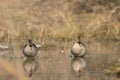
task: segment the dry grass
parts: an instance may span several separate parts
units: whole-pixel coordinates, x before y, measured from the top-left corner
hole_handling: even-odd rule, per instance
[[[2,33],[0,36],[1,40],[5,40],[6,42],[10,42],[14,40],[14,39],[20,41],[22,44],[26,39],[30,38],[34,39],[36,41],[42,42],[46,39],[50,39],[55,41],[59,41],[72,40],[76,38],[76,36],[80,35],[85,38],[93,37],[97,38],[101,38],[118,39],[119,41],[120,37],[120,33],[119,20],[116,15],[116,14],[118,14],[119,16],[119,7],[116,8],[112,10],[105,11],[104,9],[106,9],[106,6],[102,7],[100,6],[96,6],[96,7],[92,5],[91,8],[93,9],[92,13],[87,13],[74,14],[74,13],[71,9],[71,7],[73,7],[77,5],[82,5],[87,6],[83,0],[83,2],[79,2],[71,0],[65,1],[63,0],[59,1],[55,1],[55,3],[54,3],[51,1],[37,1],[39,0],[31,1],[19,1],[21,0],[15,1],[13,0],[10,2],[6,0],[7,1],[2,1],[0,7],[0,11],[1,11],[0,15],[2,19],[0,20],[1,30],[4,31],[0,33]],[[95,10],[98,9],[99,11],[98,7],[99,7],[103,10],[101,15],[101,12],[97,12],[97,15]],[[115,7],[116,2],[114,0],[113,3],[111,2]],[[91,5],[94,0],[93,0],[89,1],[88,1]],[[100,2],[103,3],[98,5],[101,5],[105,2],[103,1]],[[83,10],[84,9],[86,10],[86,6],[85,8],[83,6]],[[16,4],[17,5],[12,5],[12,4]],[[106,1],[107,3],[110,1]],[[25,4],[28,3],[30,4]],[[115,15],[111,15],[114,14],[115,14]],[[113,20],[112,22],[110,21]],[[4,30],[3,28],[4,26]],[[4,36],[3,34],[4,32]]]
[[[120,13],[119,6],[115,8],[117,2],[114,0],[111,3],[109,0],[101,0],[97,2],[93,0],[88,0],[90,3],[85,3],[84,4],[84,0],[37,0],[10,0],[12,1],[6,0],[2,0],[0,3],[0,40],[10,43],[13,45],[18,44],[23,45],[23,42],[27,41],[26,40],[26,39],[31,38],[35,41],[45,44],[44,47],[49,46],[55,46],[55,44],[60,45],[62,41],[63,42],[71,41],[75,39],[78,35],[80,35],[85,39],[96,38],[103,39],[113,39],[120,40],[120,21],[119,17]],[[18,68],[14,66],[8,62],[0,58],[0,63],[1,67],[18,79],[21,80],[28,80],[28,78],[27,77],[23,75],[23,73],[20,68],[21,68],[20,62],[15,64],[20,66]],[[110,5],[106,6],[105,4],[107,4],[110,2]],[[76,1],[83,1],[82,3]],[[13,56],[17,56],[19,54],[17,54]],[[102,3],[100,4],[98,6],[98,3]],[[111,6],[112,8],[114,10],[111,10]],[[42,69],[44,70],[44,65]],[[19,74],[18,70],[19,71],[21,72]],[[78,7],[83,7],[81,8]],[[59,42],[57,43],[54,42]]]

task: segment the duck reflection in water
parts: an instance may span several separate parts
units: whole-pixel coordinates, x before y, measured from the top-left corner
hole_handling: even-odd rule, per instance
[[[0,50],[0,55],[9,53],[9,51],[7,50]]]
[[[35,60],[31,60],[27,59],[29,60],[24,60],[23,65],[24,71],[29,74],[27,75],[30,77],[32,77],[33,73],[36,73],[34,72],[38,69],[39,65],[37,61]]]
[[[81,77],[82,73],[86,66],[86,62],[84,58],[82,57],[74,57],[73,59],[72,57],[71,64],[72,70],[74,74],[78,77]]]

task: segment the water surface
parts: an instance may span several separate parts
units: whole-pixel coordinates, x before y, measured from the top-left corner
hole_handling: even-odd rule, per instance
[[[54,49],[41,50],[39,54],[36,56],[36,60],[31,63],[32,64],[37,65],[37,67],[35,71],[31,77],[29,77],[29,73],[26,71],[25,70],[26,67],[22,64],[25,64],[29,67],[24,61],[22,57],[20,56],[23,56],[22,51],[20,48],[12,49],[16,51],[9,50],[8,52],[6,51],[0,51],[0,60],[1,58],[0,65],[0,79],[3,80],[42,80],[116,80],[118,79],[114,76],[111,76],[109,77],[104,74],[104,70],[110,66],[114,65],[115,63],[119,58],[120,54],[119,55],[120,49],[120,43],[104,42],[98,42],[93,41],[86,43],[87,50],[87,54],[84,58],[80,59],[76,59],[71,57],[70,54],[71,56],[70,50],[71,44],[68,44],[67,47]],[[74,64],[77,65],[81,65],[85,64],[85,66],[80,73],[80,75],[75,71],[73,66]],[[35,64],[34,63],[35,61]]]

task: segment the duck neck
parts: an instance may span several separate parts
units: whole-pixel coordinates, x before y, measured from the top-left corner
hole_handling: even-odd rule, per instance
[[[79,39],[77,43],[80,44],[81,44],[81,41]]]
[[[80,36],[77,40],[77,43],[81,44],[81,39]]]
[[[29,43],[29,46],[32,47],[33,45],[33,43]]]

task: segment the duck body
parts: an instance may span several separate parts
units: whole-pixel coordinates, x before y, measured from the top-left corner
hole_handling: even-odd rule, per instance
[[[81,42],[80,42],[79,38],[78,41],[74,43],[71,49],[71,52],[73,56],[78,57],[83,57],[86,53],[86,49],[85,45]]]
[[[2,44],[0,44],[0,50],[7,50],[8,48],[9,47]]]
[[[30,41],[28,41],[28,43],[24,45],[23,49],[23,53],[24,55],[29,57],[33,57],[37,54],[39,50],[35,44]]]

